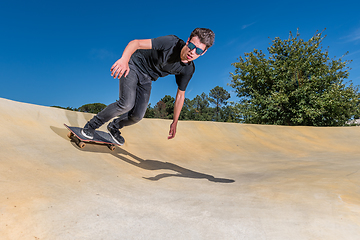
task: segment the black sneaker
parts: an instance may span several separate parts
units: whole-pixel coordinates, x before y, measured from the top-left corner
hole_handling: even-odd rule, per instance
[[[111,123],[109,124],[108,124],[107,128],[110,135],[112,137],[114,141],[120,145],[123,145],[125,141],[125,139],[121,136],[121,132],[116,128],[113,127],[112,123]]]
[[[88,122],[81,131],[81,134],[85,137],[89,139],[93,139],[94,137],[95,129],[94,129],[91,127],[90,126]]]

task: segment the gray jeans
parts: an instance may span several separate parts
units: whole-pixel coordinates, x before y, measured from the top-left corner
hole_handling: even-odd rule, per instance
[[[129,63],[130,70],[127,77],[122,76],[119,81],[119,100],[109,105],[102,111],[95,116],[89,121],[89,125],[96,130],[98,128],[113,118],[119,116],[119,117],[113,120],[112,125],[118,129],[120,129],[126,126],[134,124],[140,121],[144,117],[148,104],[150,96],[151,91],[151,87],[152,81],[150,77],[142,73],[135,67],[131,61]]]

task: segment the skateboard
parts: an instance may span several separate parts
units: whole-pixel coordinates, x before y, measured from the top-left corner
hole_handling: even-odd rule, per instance
[[[75,142],[79,148],[84,148],[87,142],[88,143],[93,143],[107,145],[108,148],[112,151],[114,151],[116,147],[114,146],[121,146],[113,140],[109,133],[108,133],[101,131],[96,130],[93,139],[88,139],[81,134],[81,132],[82,128],[77,127],[67,126],[65,123],[64,125],[70,132],[66,135]]]

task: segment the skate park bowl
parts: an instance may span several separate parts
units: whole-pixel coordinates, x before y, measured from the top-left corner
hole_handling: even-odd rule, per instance
[[[125,144],[112,151],[104,145],[87,144],[84,148],[80,148],[67,137],[68,131],[63,124],[81,127],[94,115],[23,103],[0,98],[0,124],[1,130],[0,149],[0,239],[36,239],[197,239],[289,239],[293,240],[316,239],[337,240],[341,239],[358,240],[360,235],[360,127],[298,127],[186,121],[179,121],[176,138],[167,140],[171,120],[146,119],[121,131],[126,140]],[[106,131],[106,124],[100,130]]]

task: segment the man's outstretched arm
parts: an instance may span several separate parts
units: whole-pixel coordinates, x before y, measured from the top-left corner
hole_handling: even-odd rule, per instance
[[[134,40],[130,42],[129,43],[126,47],[123,53],[121,58],[115,62],[111,68],[111,75],[112,77],[120,79],[122,75],[127,76],[130,70],[128,64],[129,61],[131,56],[136,50],[141,49],[151,49],[152,47],[152,43],[151,39],[144,39],[142,40]]]
[[[171,139],[175,137],[177,126],[178,120],[184,103],[185,95],[185,91],[182,91],[179,89],[178,88],[175,100],[174,108],[174,112],[173,121],[170,126],[170,129],[168,139]]]

